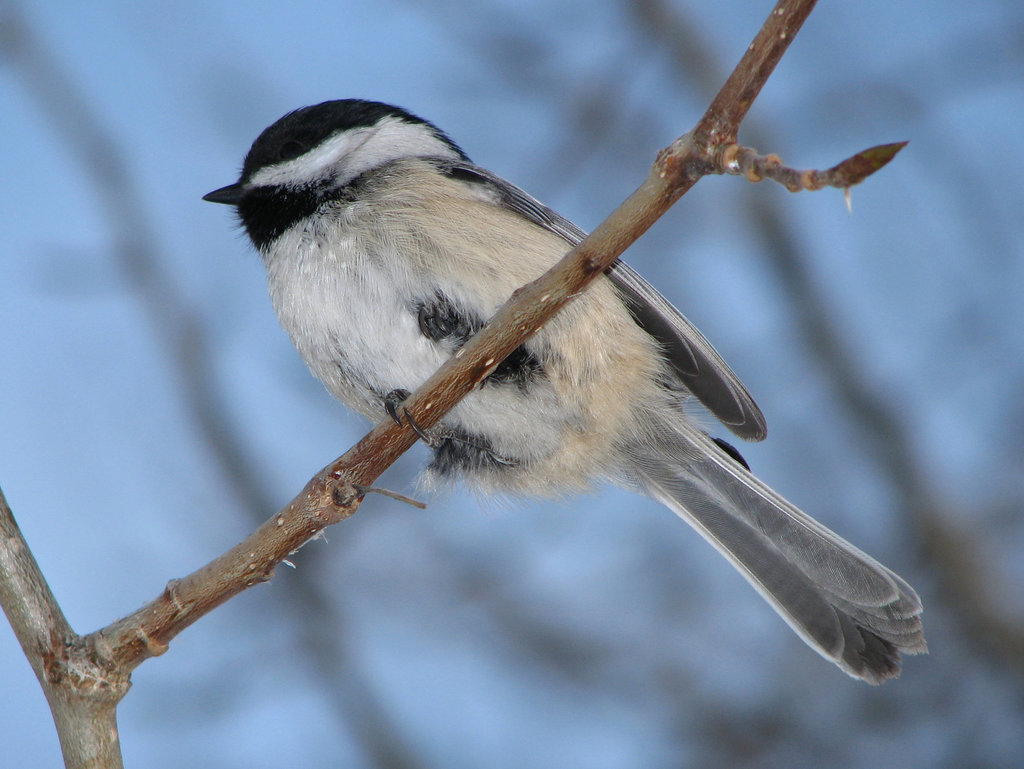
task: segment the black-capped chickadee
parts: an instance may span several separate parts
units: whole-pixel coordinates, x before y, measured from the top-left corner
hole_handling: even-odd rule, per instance
[[[498,366],[489,377],[424,436],[433,453],[425,478],[437,482],[462,477],[481,490],[533,494],[561,493],[606,480],[643,493],[667,505],[716,546],[809,645],[851,675],[875,684],[899,674],[901,653],[925,652],[919,596],[904,580],[790,504],[752,475],[730,444],[709,437],[686,417],[687,404],[697,400],[740,438],[759,440],[766,434],[764,418],[746,389],[701,333],[635,271],[620,261]],[[541,275],[585,236],[579,228],[505,180],[476,165],[438,127],[395,106],[363,100],[337,100],[293,111],[262,132],[246,155],[239,181],[204,196],[209,201],[233,205],[266,267],[273,308],[307,365],[335,397],[375,422],[387,414],[400,418],[396,406],[466,342],[517,288]]]

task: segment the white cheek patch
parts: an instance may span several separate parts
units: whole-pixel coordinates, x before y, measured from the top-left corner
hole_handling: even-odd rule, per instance
[[[440,157],[453,160],[459,158],[459,154],[428,127],[422,124],[411,124],[397,117],[386,117],[373,126],[343,131],[327,139],[315,148],[296,158],[263,168],[251,177],[249,184],[254,187],[273,186],[302,186],[321,180],[333,180],[333,186],[341,186],[365,172],[381,166],[391,161],[407,157]]]
[[[367,138],[359,153],[358,174],[397,159],[408,157],[439,157],[453,160],[459,158],[458,153],[446,142],[437,136],[431,128],[422,124],[411,124],[396,117],[388,117],[378,122],[371,136]]]
[[[318,146],[302,155],[293,159],[260,169],[248,182],[254,187],[273,186],[300,186],[332,175],[331,169],[338,165],[346,156],[350,156],[371,138],[375,129],[371,127],[341,132],[327,139]]]

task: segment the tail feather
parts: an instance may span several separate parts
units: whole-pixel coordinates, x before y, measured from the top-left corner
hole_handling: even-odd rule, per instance
[[[744,469],[702,433],[684,422],[662,431],[655,441],[633,450],[635,482],[647,494],[670,507],[728,558],[809,645],[850,675],[875,684],[900,674],[900,653],[914,654],[927,652],[920,616],[923,608],[915,591],[903,579],[796,508]]]

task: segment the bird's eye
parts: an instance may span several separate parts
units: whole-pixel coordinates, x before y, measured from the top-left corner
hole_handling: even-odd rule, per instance
[[[306,148],[301,142],[294,140],[290,140],[281,145],[278,152],[280,160],[289,160],[299,156],[305,152]]]

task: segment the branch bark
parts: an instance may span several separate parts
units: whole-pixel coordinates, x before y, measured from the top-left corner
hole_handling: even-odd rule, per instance
[[[52,593],[15,520],[4,495],[0,489],[0,603],[45,694],[57,729],[66,765],[70,767],[121,767],[121,758],[116,723],[116,706],[129,687],[129,672],[112,669],[109,660],[101,659],[88,641],[76,636]]]

